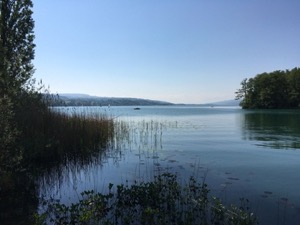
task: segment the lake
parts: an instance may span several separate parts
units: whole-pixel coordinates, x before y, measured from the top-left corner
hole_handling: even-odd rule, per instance
[[[260,224],[300,224],[300,110],[243,110],[237,107],[156,106],[150,107],[139,106],[140,110],[129,107],[93,107],[57,108],[53,109],[68,113],[79,113],[104,114],[116,120],[116,136],[111,148],[89,164],[69,164],[58,173],[52,172],[38,179],[40,196],[58,198],[64,203],[78,201],[80,193],[85,190],[107,191],[108,183],[116,184],[128,182],[148,180],[155,175],[165,171],[176,173],[181,181],[185,182],[192,175],[206,182],[212,194],[222,199],[225,204],[233,203],[238,204],[240,198],[249,199],[251,208],[259,218]]]

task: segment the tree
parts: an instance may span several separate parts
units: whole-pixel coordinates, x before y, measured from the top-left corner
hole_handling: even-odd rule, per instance
[[[34,27],[34,22],[32,18],[32,12],[31,8],[33,7],[31,0],[1,0],[0,29],[0,38],[1,66],[0,64],[1,72],[1,94],[10,94],[22,91],[22,89],[26,88],[26,84],[32,76],[34,70],[32,62],[34,58],[34,52],[35,44],[33,43],[34,39],[34,35],[33,31]]]
[[[289,94],[289,104],[293,107],[300,107],[300,68],[295,68],[290,71],[289,72],[287,76],[289,89],[288,96]]]
[[[241,83],[242,87],[235,92],[237,99],[242,99],[241,104],[242,107],[248,109],[248,108],[257,109],[263,108],[264,109],[287,108],[295,108],[300,107],[300,68],[295,68],[292,70],[280,71],[280,70],[269,73],[264,73],[256,75],[254,78],[244,79]]]
[[[242,99],[241,103],[239,104],[243,106],[243,108],[252,108],[257,98],[257,94],[254,83],[254,79],[252,78],[248,79],[246,78],[241,82],[242,88],[237,90],[235,93],[236,95],[236,99]]]
[[[247,96],[247,90],[248,92],[247,87],[247,78],[246,78],[241,82],[241,86],[243,86],[235,92],[236,96],[236,100],[242,99],[246,97],[244,96]]]
[[[33,30],[34,26],[34,22],[32,18],[32,12],[31,8],[33,7],[31,0],[0,0],[0,115],[1,113],[0,120],[0,170],[15,169],[22,157],[22,150],[18,142],[20,138],[21,131],[18,123],[22,116],[22,106],[23,96],[30,87],[30,80],[34,71],[32,63],[34,56],[34,35]]]

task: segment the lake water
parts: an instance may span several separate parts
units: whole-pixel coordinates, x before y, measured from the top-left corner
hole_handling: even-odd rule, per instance
[[[209,186],[213,195],[219,197],[227,204],[234,203],[238,204],[241,197],[249,199],[251,208],[259,217],[260,224],[300,224],[300,110],[243,110],[239,108],[221,107],[208,108],[202,107],[174,106],[142,107],[138,110],[134,110],[134,107],[99,107],[55,108],[68,113],[97,113],[105,114],[114,118],[120,130],[112,148],[102,155],[100,159],[88,165],[69,165],[63,168],[59,175],[54,173],[40,178],[40,196],[59,198],[64,203],[78,201],[79,195],[82,191],[92,189],[105,192],[109,183],[115,184],[136,181],[148,180],[156,174],[166,171],[176,173],[183,183],[191,175],[205,181]]]

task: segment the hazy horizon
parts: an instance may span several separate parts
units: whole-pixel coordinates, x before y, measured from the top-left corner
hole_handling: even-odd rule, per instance
[[[137,99],[153,101],[157,101],[169,103],[173,104],[177,105],[176,104],[195,105],[199,105],[214,104],[223,103],[236,102],[234,101],[239,102],[240,100],[233,99],[229,99],[218,101],[209,102],[197,103],[175,103],[164,100],[150,99],[143,98],[137,97],[127,97],[113,96],[115,97],[107,96],[101,96],[91,95],[83,93],[55,93],[59,96],[61,96],[69,98],[108,98],[108,99],[112,98],[116,98],[133,99]]]

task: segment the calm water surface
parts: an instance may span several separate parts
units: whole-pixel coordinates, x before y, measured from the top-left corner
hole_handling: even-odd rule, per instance
[[[239,203],[239,199],[243,197],[250,200],[252,210],[259,216],[260,224],[300,224],[300,111],[294,110],[268,110],[250,111],[237,108],[218,108],[166,106],[161,107],[143,107],[139,110],[134,110],[134,107],[101,107],[55,108],[68,113],[99,113],[108,115],[114,118],[120,129],[112,149],[101,155],[100,159],[88,165],[70,165],[63,167],[59,174],[55,173],[40,178],[40,196],[59,198],[62,202],[67,203],[78,200],[80,193],[85,190],[93,189],[99,191],[105,191],[109,183],[119,183],[148,180],[154,175],[164,171],[177,173],[183,183],[191,174],[207,182],[213,194],[223,199],[225,203]]]

